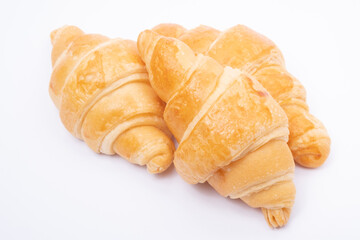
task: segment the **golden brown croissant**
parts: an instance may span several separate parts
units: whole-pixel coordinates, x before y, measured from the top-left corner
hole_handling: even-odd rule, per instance
[[[208,181],[221,195],[235,199],[240,198],[252,207],[261,207],[265,217],[270,226],[277,227],[285,225],[288,220],[295,196],[295,187],[293,183],[294,162],[287,143],[289,133],[286,115],[279,105],[257,81],[249,77],[238,70],[228,67],[224,67],[211,58],[200,54],[196,56],[188,46],[179,40],[162,36],[148,29],[140,34],[138,40],[138,47],[140,54],[146,65],[152,86],[161,99],[167,103],[164,114],[164,118],[170,130],[179,142],[174,161],[177,172],[188,182],[193,184]]]
[[[178,38],[189,46],[196,53],[201,53],[210,56],[222,64],[243,70],[255,77],[269,92],[275,100],[279,103],[286,113],[289,120],[289,126],[290,134],[288,143],[296,162],[306,167],[314,168],[322,165],[327,158],[330,150],[330,138],[324,126],[319,120],[309,113],[308,105],[306,103],[306,95],[305,90],[299,81],[286,70],[284,60],[280,51],[272,41],[250,29],[241,25],[237,25],[223,32],[217,30],[206,26],[200,26],[191,30],[187,30],[180,25],[172,24],[161,24],[152,29],[165,36]]]
[[[85,34],[78,28],[74,26],[65,26],[50,33],[53,46],[52,55],[53,72],[51,78],[49,91],[52,99],[59,110],[61,119],[66,128],[75,136],[83,140],[96,152],[111,154],[117,153],[131,162],[141,165],[147,165],[148,172],[155,173],[162,172],[172,164],[174,146],[170,134],[162,117],[165,104],[159,99],[150,86],[146,69],[138,53],[135,42],[129,40],[115,39],[110,39],[104,36],[95,34]]]

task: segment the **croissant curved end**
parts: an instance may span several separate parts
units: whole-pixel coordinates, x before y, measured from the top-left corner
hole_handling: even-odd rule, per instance
[[[139,53],[143,59],[144,56],[144,51],[146,48],[148,44],[148,42],[145,36],[148,34],[149,30],[146,30],[142,32],[138,35],[137,42],[137,46]]]
[[[154,126],[137,126],[121,134],[112,145],[113,151],[120,156],[128,160],[129,162],[143,166],[146,165],[148,172],[154,174],[163,172],[172,164],[175,148],[173,142],[166,133]]]
[[[159,155],[151,159],[147,164],[147,171],[152,174],[160,173],[166,170],[171,164],[173,159],[173,155],[171,151],[166,154]]]
[[[62,34],[60,33],[67,30],[70,31],[77,32],[81,32],[83,31],[78,28],[78,27],[70,25],[65,25],[61,27],[54,30],[50,33],[50,37],[52,45],[54,45],[57,37],[57,35]]]
[[[291,211],[291,208],[272,209],[262,208],[262,211],[266,220],[268,224],[271,228],[276,228],[283,227],[288,222]]]
[[[58,32],[61,28],[59,28],[54,30],[50,33],[50,37],[52,45],[54,45],[55,38]]]
[[[162,23],[152,28],[152,31],[154,31],[161,35],[168,37],[178,38],[179,37],[186,31],[187,31],[187,29],[180,25],[172,23]]]
[[[310,145],[305,149],[300,149],[296,151],[295,152],[294,157],[295,155],[295,161],[299,164],[304,167],[311,168],[315,168],[319,167],[324,163],[328,156],[330,152],[330,146],[331,142],[329,138],[322,138],[317,140]]]
[[[157,41],[156,42],[156,38],[160,38],[160,35],[150,30],[145,30],[139,34],[137,41],[137,45],[139,53],[146,65],[147,67],[150,63],[150,62],[152,55],[153,50]]]

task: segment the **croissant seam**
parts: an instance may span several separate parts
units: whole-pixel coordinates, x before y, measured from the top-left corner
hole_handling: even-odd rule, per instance
[[[207,181],[219,170],[227,166],[231,163],[238,161],[241,161],[242,158],[248,154],[255,151],[270,141],[275,140],[283,140],[287,141],[288,139],[288,130],[287,128],[282,126],[282,124],[279,124],[265,133],[264,133],[260,136],[252,140],[251,143],[246,146],[230,159],[223,163],[225,165],[220,165],[213,171],[209,174],[209,176],[204,179],[202,179],[198,182],[203,183]],[[280,131],[281,130],[285,130],[284,133],[280,134],[277,136],[271,135],[275,132],[277,132],[276,130]],[[264,139],[265,137],[265,140],[261,141],[260,140]]]
[[[159,122],[163,122],[162,116],[159,116],[151,112],[143,112],[138,114],[137,114],[130,117],[126,119],[121,120],[105,133],[101,138],[98,145],[97,150],[99,152],[107,154],[111,154],[110,155],[115,153],[113,150],[113,145],[115,141],[120,135],[126,131],[138,126],[153,126],[161,130],[167,135],[169,136],[169,134],[165,124],[163,129],[160,129],[157,125],[148,123],[146,120],[152,120],[154,121],[151,123],[157,122],[153,120],[159,120],[157,121]],[[111,141],[109,147],[105,148],[104,145],[104,141],[107,142]],[[118,133],[113,136],[110,136],[112,132]],[[142,120],[141,117],[145,117]],[[143,123],[145,122],[146,124]]]
[[[243,198],[255,193],[260,192],[269,188],[272,186],[281,182],[292,180],[294,175],[292,169],[288,169],[287,171],[281,172],[278,174],[273,176],[273,178],[269,179],[262,179],[263,181],[251,185],[244,188],[240,189],[234,193],[229,194],[228,196],[232,199]],[[265,207],[267,206],[262,206]]]
[[[137,82],[144,82],[144,83],[148,82],[148,76],[146,73],[136,72],[139,70],[134,70],[136,71],[130,71],[126,73],[117,80],[112,82],[111,84],[95,93],[91,97],[86,103],[84,107],[81,112],[81,115],[77,118],[78,120],[75,125],[74,128],[75,133],[79,138],[83,137],[81,133],[82,126],[85,119],[90,110],[96,105],[96,103],[104,97],[109,95],[115,91],[129,84]],[[135,79],[130,78],[136,74],[140,74],[143,75]]]
[[[222,74],[218,79],[217,85],[216,86],[214,90],[202,106],[198,113],[192,120],[188,125],[186,129],[180,142],[182,142],[179,144],[183,144],[190,135],[195,128],[198,123],[205,117],[208,112],[222,95],[237,81],[237,77],[242,73],[229,67],[225,68]],[[234,75],[229,75],[229,74],[233,74]]]
[[[83,60],[87,58],[91,54],[100,49],[104,47],[106,47],[111,44],[117,41],[121,41],[123,39],[118,38],[116,39],[111,39],[105,42],[98,45],[85,54],[80,58],[79,58],[77,63],[74,66],[66,78],[64,82],[63,88],[62,88],[60,96],[60,101],[59,101],[61,104],[62,100],[63,90],[67,84],[70,78],[74,74],[75,70],[79,67]]]

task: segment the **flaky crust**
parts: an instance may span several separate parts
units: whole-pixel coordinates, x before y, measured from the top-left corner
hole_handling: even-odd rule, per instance
[[[327,158],[330,151],[330,138],[324,126],[319,120],[309,113],[308,107],[306,103],[306,95],[305,90],[299,81],[286,70],[284,60],[280,51],[273,42],[264,36],[242,25],[237,25],[223,32],[207,26],[202,26],[189,30],[185,30],[182,26],[175,24],[161,24],[153,28],[153,30],[165,36],[176,37],[188,45],[197,54],[201,53],[210,56],[220,63],[227,66],[240,69],[246,72],[259,81],[269,92],[285,111],[288,117],[290,134],[288,143],[294,157],[295,161],[303,166],[312,168],[321,166]],[[174,36],[174,32],[179,33]]]
[[[144,64],[138,54],[135,42],[121,39],[112,39],[96,34],[85,34],[78,28],[74,26],[65,26],[52,32],[51,37],[53,48],[52,54],[53,70],[50,82],[49,93],[60,112],[60,116],[64,125],[74,136],[85,141],[94,151],[109,154],[117,153],[131,162],[148,166],[149,172],[155,173],[163,171],[172,163],[174,147],[170,138],[170,134],[162,117],[164,108],[164,104],[156,95],[149,84],[148,77]]]
[[[294,167],[291,153],[287,145],[288,135],[287,117],[279,105],[257,81],[241,71],[228,67],[224,67],[211,58],[200,54],[196,55],[188,46],[179,40],[162,36],[148,29],[139,35],[138,46],[140,54],[146,65],[149,75],[151,84],[157,94],[167,103],[164,114],[166,123],[179,142],[174,161],[177,172],[189,183],[195,183],[208,181],[221,195],[236,198],[241,198],[251,206],[265,208],[264,212],[266,219],[271,219],[273,227],[283,226],[287,221],[295,196],[295,188],[292,182]]]

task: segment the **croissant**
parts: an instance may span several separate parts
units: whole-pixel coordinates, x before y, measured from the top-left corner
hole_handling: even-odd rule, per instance
[[[289,128],[290,134],[288,144],[292,152],[295,161],[299,164],[306,167],[313,168],[321,166],[328,157],[330,149],[330,138],[324,126],[319,120],[309,113],[309,109],[306,100],[306,93],[304,88],[299,81],[286,70],[283,56],[281,52],[271,40],[242,25],[237,25],[223,32],[217,30],[206,26],[200,26],[191,30],[187,30],[181,26],[176,24],[161,24],[152,29],[165,36],[177,38],[184,42],[197,53],[201,53],[210,56],[222,64],[243,70],[257,79],[280,105],[286,113],[289,120]]]
[[[219,193],[223,196],[235,199],[240,198],[250,206],[256,208],[261,208],[266,220],[271,227],[281,227],[287,223],[294,201],[295,195],[295,187],[293,182],[294,162],[287,142],[289,134],[286,115],[279,105],[257,81],[239,70],[228,67],[224,67],[210,57],[200,54],[196,55],[186,44],[174,38],[165,37],[150,30],[146,30],[138,36],[138,47],[140,54],[146,65],[152,87],[162,100],[167,103],[164,112],[164,119],[179,144],[174,156],[174,163],[177,171],[186,182],[193,184],[207,182]]]
[[[76,137],[85,141],[92,150],[106,154],[117,154],[135,164],[146,165],[149,173],[158,173],[163,171],[171,165],[173,159],[174,145],[171,139],[171,135],[162,117],[165,105],[157,96],[150,86],[145,66],[139,55],[134,41],[118,39],[110,39],[104,36],[95,34],[86,34],[76,26],[65,26],[50,33],[53,47],[52,54],[52,61],[53,71],[51,77],[49,91],[51,98],[60,112],[61,120],[68,131]]]

